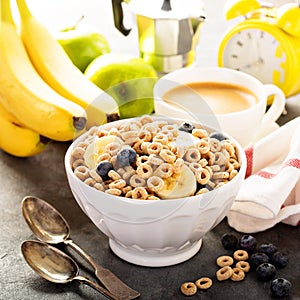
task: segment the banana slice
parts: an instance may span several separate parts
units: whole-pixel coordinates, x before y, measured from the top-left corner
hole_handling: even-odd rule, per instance
[[[162,199],[172,199],[186,197],[191,196],[195,193],[197,185],[196,180],[194,173],[190,170],[188,166],[184,165],[180,174],[176,174],[171,177],[164,179],[164,188],[160,191],[157,192],[158,196]]]
[[[183,131],[179,131],[178,134],[178,135],[175,140],[169,144],[172,144],[177,147],[182,154],[182,156],[184,155],[188,148],[193,147],[194,147],[197,142],[199,142],[199,139],[191,134],[187,132]]]
[[[124,145],[124,143],[122,139],[114,135],[110,135],[95,139],[91,144],[89,144],[84,154],[84,159],[87,166],[91,169],[95,168],[97,160],[97,159],[104,151],[106,146],[111,143],[119,143],[120,145]]]

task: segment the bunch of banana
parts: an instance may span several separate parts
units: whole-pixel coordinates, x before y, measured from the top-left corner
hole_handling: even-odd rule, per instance
[[[46,147],[48,140],[37,133],[21,125],[15,117],[7,111],[6,111],[2,105],[0,105],[0,120],[1,124],[0,133],[0,148],[6,152],[12,155],[19,157],[27,157],[35,155],[41,153]]]
[[[45,148],[44,143],[40,142],[42,136],[59,141],[65,141],[72,140],[76,134],[85,128],[86,120],[86,115],[85,111],[82,107],[63,97],[50,88],[38,74],[32,64],[20,37],[17,32],[17,28],[13,22],[9,0],[1,0],[0,29],[0,93],[1,115],[1,125],[0,130],[1,148],[13,155],[18,156],[29,156],[40,152]]]
[[[87,127],[106,123],[108,117],[113,114],[118,114],[118,106],[114,99],[109,95],[89,80],[72,62],[57,40],[51,34],[43,24],[33,16],[29,10],[25,0],[17,0],[20,16],[20,34],[29,56],[35,68],[42,78],[56,91],[63,96],[80,105],[86,110],[87,116]]]

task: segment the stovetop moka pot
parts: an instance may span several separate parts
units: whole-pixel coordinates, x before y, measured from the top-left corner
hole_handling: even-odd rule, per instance
[[[138,32],[140,57],[150,64],[160,73],[167,73],[192,64],[195,60],[195,49],[199,40],[200,28],[204,21],[203,8],[201,0],[131,0],[128,4],[131,10],[135,15]],[[112,0],[115,27],[126,36],[130,33],[131,29],[126,28],[123,23],[124,19],[124,13],[122,5],[124,0]]]

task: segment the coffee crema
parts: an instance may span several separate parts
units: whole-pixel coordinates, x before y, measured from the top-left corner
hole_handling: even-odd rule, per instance
[[[164,94],[162,99],[172,106],[193,112],[194,113],[207,114],[211,113],[220,114],[226,114],[245,110],[258,103],[258,99],[254,93],[245,87],[234,84],[215,82],[193,82],[177,86]]]

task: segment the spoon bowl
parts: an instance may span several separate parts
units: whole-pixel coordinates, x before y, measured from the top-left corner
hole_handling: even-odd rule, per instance
[[[23,199],[22,208],[22,212],[25,219],[30,228],[39,240],[52,244],[57,244],[62,242],[68,238],[70,234],[70,230],[69,226],[67,222],[62,215],[49,204],[45,201],[41,201],[39,198],[29,196]]]
[[[80,282],[88,285],[107,297],[109,299],[117,300],[121,299],[113,295],[108,291],[102,287],[91,281],[87,278],[79,275],[79,269],[75,261],[70,257],[58,249],[48,244],[38,241],[31,241],[27,240],[29,241],[24,241],[21,245],[21,250],[24,257],[29,266],[38,274],[47,280],[51,282],[58,283],[67,283],[76,280]]]
[[[21,246],[22,253],[26,261],[31,268],[41,276],[49,281],[57,283],[66,283],[72,281],[79,274],[79,270],[77,265],[75,261],[70,257],[61,251],[51,246],[41,242],[35,241],[24,241]]]

